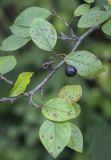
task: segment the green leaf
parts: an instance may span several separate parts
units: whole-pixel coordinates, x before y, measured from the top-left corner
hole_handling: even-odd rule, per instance
[[[74,13],[74,15],[75,17],[80,16],[86,13],[87,13],[87,10],[88,12],[90,8],[90,4],[81,4],[83,5],[79,5],[79,8],[78,6]]]
[[[73,106],[64,99],[60,98],[55,98],[53,99],[52,99],[45,103],[42,109],[42,112],[43,114],[47,119],[59,122],[66,121],[77,117],[77,114],[75,108],[74,110],[74,106],[79,105],[75,103]]]
[[[97,6],[91,8],[90,9],[87,13],[89,12],[90,13],[91,12],[100,11],[100,8]]]
[[[55,29],[53,25],[47,21],[43,19],[39,18],[40,19],[35,19],[32,23],[31,25],[30,32],[32,40],[40,49],[48,51],[52,51],[54,48],[57,41],[57,34]]]
[[[105,5],[104,6],[105,9],[110,11],[111,10],[111,6]]]
[[[111,18],[109,21],[105,23],[102,27],[102,31],[109,36],[111,36]]]
[[[46,120],[42,125],[39,132],[40,138],[42,143],[48,152],[55,158],[60,154],[67,145],[69,141],[71,134],[71,127],[69,122],[56,123],[48,120]]]
[[[71,136],[69,142],[67,146],[72,149],[76,151],[81,153],[83,150],[83,139],[80,129],[75,125],[71,123]]]
[[[76,118],[80,115],[81,111],[80,104],[79,106],[76,102],[76,105],[74,104],[71,105],[73,106],[76,113]]]
[[[16,61],[15,57],[13,56],[2,56],[4,57],[0,57],[0,74],[5,74],[9,72],[10,71],[15,68],[17,62]]]
[[[76,67],[78,74],[84,77],[90,78],[97,75],[98,74],[104,71],[104,68],[101,62],[96,56],[91,53],[87,51],[78,51],[76,52],[70,53],[65,59],[67,64],[71,65]]]
[[[14,25],[10,27],[11,30],[13,34],[17,35],[16,36],[25,38],[30,37],[30,28],[28,27],[26,27]]]
[[[96,0],[83,0],[88,3],[92,3]]]
[[[89,28],[100,24],[106,21],[110,16],[110,14],[109,13],[105,11],[96,10],[92,10],[88,12],[81,17],[78,24],[78,27],[83,28]]]
[[[64,87],[60,90],[58,97],[59,96],[61,98],[63,98],[67,100],[68,102],[72,104],[76,102],[81,98],[82,94],[82,90],[80,85],[68,85]]]
[[[0,50],[5,51],[14,51],[22,47],[27,44],[30,40],[30,38],[26,38],[18,37],[14,35],[12,35],[10,36],[3,41],[0,47]]]
[[[45,19],[51,15],[51,12],[43,8],[37,7],[32,7],[28,8],[21,13],[16,19],[14,23],[17,25],[24,26],[30,26],[30,25],[34,18],[41,18]]]
[[[14,86],[11,91],[10,96],[11,97],[15,97],[23,93],[26,89],[26,88],[30,82],[30,78],[32,77],[33,73],[34,72],[24,72],[20,74]]]

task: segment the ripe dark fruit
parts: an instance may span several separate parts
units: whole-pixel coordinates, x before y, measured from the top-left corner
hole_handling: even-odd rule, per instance
[[[67,77],[73,77],[77,74],[77,70],[74,66],[70,65],[69,64],[66,68],[65,73]]]

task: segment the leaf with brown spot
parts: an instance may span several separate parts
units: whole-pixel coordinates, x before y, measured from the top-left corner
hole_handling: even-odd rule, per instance
[[[57,34],[55,29],[53,25],[47,21],[41,18],[37,18],[35,19],[34,19],[31,25],[30,30],[30,34],[33,42],[41,49],[47,51],[53,51],[54,48],[56,44],[57,40]]]
[[[45,103],[42,109],[42,112],[45,117],[50,120],[60,122],[69,120],[77,117],[77,114],[75,109],[74,106],[73,106],[66,100],[62,98],[54,98]],[[75,103],[74,105],[77,106],[75,105],[79,105]]]
[[[63,87],[60,91],[58,95],[59,97],[67,100],[68,102],[72,104],[76,102],[81,98],[82,94],[82,90],[80,85],[66,85],[68,86]]]
[[[67,145],[69,141],[71,134],[71,127],[69,122],[65,122],[59,123],[47,120],[46,120],[42,125],[39,132],[39,135],[42,143],[48,152],[55,158],[60,154]],[[43,138],[42,136],[45,132],[45,136]],[[53,136],[53,140],[52,138]]]

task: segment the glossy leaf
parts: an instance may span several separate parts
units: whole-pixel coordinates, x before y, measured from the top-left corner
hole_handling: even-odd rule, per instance
[[[82,94],[82,90],[80,85],[68,85],[64,87],[60,90],[59,95],[59,97],[65,99],[70,103],[72,104],[76,102],[81,98]]]
[[[90,4],[81,4],[83,5],[79,5],[75,11],[74,14],[75,18],[76,16],[80,16],[86,13],[87,13],[87,10],[88,12],[90,8]]]
[[[9,72],[10,71],[15,68],[17,62],[16,61],[15,57],[13,56],[2,56],[4,57],[0,57],[0,74],[5,74]]]
[[[25,38],[30,37],[30,28],[28,27],[26,27],[14,25],[10,27],[11,30],[13,34],[14,34],[19,37],[24,37]]]
[[[64,99],[60,98],[55,98],[53,99],[52,99],[45,103],[43,109],[42,107],[42,112],[43,114],[47,119],[59,122],[66,121],[77,117],[76,110],[74,108],[74,106],[73,106]],[[76,105],[78,104],[73,104]]]
[[[46,120],[42,125],[39,132],[40,137],[41,141],[48,152],[55,158],[58,156],[67,145],[69,141],[71,134],[71,127],[69,122],[56,123],[48,120]]]
[[[111,20],[109,20],[109,21],[105,23],[102,27],[102,31],[109,36],[111,36]]]
[[[30,30],[30,34],[33,42],[41,49],[48,51],[52,51],[54,48],[57,41],[57,34],[55,29],[53,25],[47,21],[43,19],[39,18],[40,19],[36,19],[32,22]]]
[[[10,96],[10,97],[14,97],[19,95],[23,93],[26,89],[26,88],[30,82],[30,78],[32,77],[33,73],[34,72],[24,72],[20,74],[14,86],[11,91]]]
[[[78,27],[83,28],[89,28],[100,24],[106,21],[110,16],[110,14],[108,12],[104,11],[94,10],[92,10],[88,12],[81,17],[78,24]]]
[[[3,41],[0,47],[0,50],[5,51],[14,51],[22,47],[27,44],[30,40],[30,38],[26,38],[18,37],[14,35],[12,35],[10,36]]]
[[[90,78],[91,77],[95,76],[104,71],[104,68],[101,62],[96,56],[91,53],[87,51],[78,51],[76,52],[70,53],[65,59],[67,64],[71,65],[76,67],[78,74],[84,77]]]
[[[80,129],[75,125],[71,123],[71,136],[69,142],[67,146],[72,149],[76,151],[81,153],[83,150],[83,139]]]
[[[32,7],[28,8],[21,13],[16,19],[14,23],[17,25],[24,26],[30,26],[30,25],[34,18],[41,18],[45,19],[51,15],[51,12],[43,8],[37,7]]]

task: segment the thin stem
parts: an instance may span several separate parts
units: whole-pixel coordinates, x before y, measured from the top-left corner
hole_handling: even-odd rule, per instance
[[[1,75],[0,74],[0,79],[5,81],[7,83],[11,85],[13,85],[13,82],[12,81],[7,79],[5,76]]]

